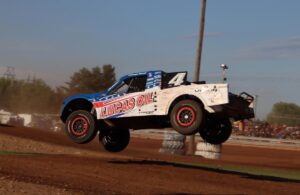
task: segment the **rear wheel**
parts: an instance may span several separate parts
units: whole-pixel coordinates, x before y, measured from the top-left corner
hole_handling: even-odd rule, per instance
[[[97,132],[96,127],[95,117],[89,112],[84,110],[77,110],[69,115],[66,121],[66,132],[68,137],[74,142],[79,144],[83,144],[91,141],[95,137]]]
[[[110,128],[108,129],[101,129],[99,137],[99,140],[103,146],[105,150],[109,151],[110,152],[119,152],[125,149],[129,143],[130,139],[130,134],[129,129],[123,128]]]
[[[173,108],[170,114],[170,121],[173,128],[180,133],[184,135],[190,135],[194,134],[199,131],[201,127],[203,119],[203,109],[201,105],[197,102],[192,100],[182,100],[177,103]]]
[[[214,119],[208,119],[206,124],[204,128],[200,129],[200,135],[204,141],[209,143],[212,144],[220,144],[225,142],[230,136],[232,132],[232,126],[230,120],[227,118],[218,120]]]

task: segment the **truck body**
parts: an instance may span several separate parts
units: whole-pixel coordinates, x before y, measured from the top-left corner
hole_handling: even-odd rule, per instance
[[[213,126],[209,125],[212,121],[221,121],[225,119],[242,120],[254,117],[254,113],[251,104],[253,101],[253,97],[245,92],[240,95],[236,95],[229,92],[227,83],[206,84],[205,82],[187,82],[187,72],[174,72],[168,73],[161,71],[147,71],[124,76],[107,90],[101,93],[89,94],[81,94],[70,97],[64,100],[63,106],[61,112],[61,120],[66,123],[66,130],[72,133],[72,122],[68,124],[68,117],[75,111],[80,110],[84,110],[90,113],[95,121],[95,131],[100,131],[104,129],[114,128],[139,129],[172,127],[179,132],[186,135],[195,133]]]

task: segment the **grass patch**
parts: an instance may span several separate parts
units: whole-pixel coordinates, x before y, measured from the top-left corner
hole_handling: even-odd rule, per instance
[[[24,156],[43,155],[43,153],[26,152],[14,151],[12,151],[0,150],[0,155],[19,155]]]
[[[290,171],[278,169],[264,168],[260,167],[240,166],[221,165],[201,164],[188,163],[178,162],[171,162],[176,165],[187,166],[191,166],[200,168],[205,169],[217,171],[227,173],[239,174],[247,176],[266,177],[277,179],[288,179],[298,181],[300,182],[300,172],[296,171]]]
[[[119,160],[113,160],[109,163],[120,164],[148,165],[171,166],[182,168],[209,171],[224,174],[229,174],[238,175],[242,177],[257,180],[263,180],[279,182],[287,182],[300,183],[300,171],[290,171],[278,169],[264,168],[260,167],[244,166],[222,165],[209,164],[199,163],[190,163],[171,161],[147,160],[129,160],[125,161]]]

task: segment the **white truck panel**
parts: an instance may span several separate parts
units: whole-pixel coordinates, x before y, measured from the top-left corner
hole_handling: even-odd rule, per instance
[[[100,102],[101,106],[96,108],[97,116],[98,119],[102,119],[114,117],[115,118],[140,116],[161,115],[167,115],[170,107],[173,101],[177,98],[183,95],[190,95],[199,98],[201,102],[203,102],[204,107],[209,113],[215,112],[214,107],[220,105],[228,103],[228,84],[191,84],[189,85],[183,85],[171,88],[164,89],[162,90],[158,87],[148,89],[143,92],[131,93],[108,101]]]
[[[161,90],[158,93],[158,100],[159,104],[158,109],[158,115],[164,115],[168,114],[169,108],[174,100],[179,97],[183,95],[191,95],[196,97],[200,99],[200,100],[203,104],[205,108],[208,112],[214,112],[214,108],[210,108],[213,106],[220,105],[228,103],[228,85],[226,84],[201,84],[203,85],[196,84],[192,84],[190,85],[184,85],[172,88]]]

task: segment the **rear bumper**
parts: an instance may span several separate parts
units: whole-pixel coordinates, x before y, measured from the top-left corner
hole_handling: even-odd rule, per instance
[[[237,120],[250,119],[255,117],[253,106],[254,101],[254,97],[245,92],[244,92],[239,95],[234,94],[230,93],[229,96],[229,103],[224,105],[223,110],[228,117]]]

